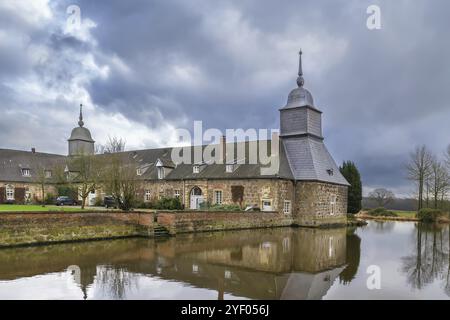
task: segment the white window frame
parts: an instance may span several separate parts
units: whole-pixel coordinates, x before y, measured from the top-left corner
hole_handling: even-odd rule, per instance
[[[151,191],[149,190],[145,190],[145,194],[144,197],[145,201],[151,201]]]
[[[234,170],[234,165],[232,164],[227,164],[226,167],[226,172],[228,173],[232,173]]]
[[[45,178],[51,178],[52,176],[52,171],[50,170],[45,170]]]
[[[179,190],[174,190],[174,197],[176,198],[180,198],[181,195],[181,191]]]
[[[291,200],[284,200],[283,209],[283,213],[286,214],[291,214]]]
[[[31,175],[31,170],[27,168],[23,168],[21,169],[22,171],[22,176],[26,177],[30,177]]]
[[[141,176],[142,175],[142,171],[141,168],[137,168],[136,171],[136,175]]]
[[[13,186],[7,185],[5,189],[6,196],[6,200],[9,201],[15,200],[15,188]]]
[[[336,214],[336,210],[337,197],[336,195],[332,195],[331,197],[330,204],[330,215],[333,216]]]
[[[200,171],[200,166],[198,165],[194,165],[193,168],[193,173],[199,173]]]
[[[273,209],[272,204],[272,200],[270,199],[263,199],[261,202],[261,211],[272,211]],[[264,210],[264,202],[268,202],[270,205],[269,204],[270,210]]]
[[[214,193],[214,203],[217,205],[221,205],[223,202],[223,191],[221,190],[215,190]]]
[[[164,167],[158,167],[158,179],[160,179],[160,180],[165,178],[165,172]]]

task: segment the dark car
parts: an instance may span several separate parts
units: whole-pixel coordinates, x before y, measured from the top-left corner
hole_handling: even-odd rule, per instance
[[[56,200],[56,204],[57,206],[72,205],[77,205],[78,203],[78,201],[67,196],[59,196]]]
[[[113,198],[115,197],[109,196],[105,196],[104,199],[104,207],[107,208],[111,208],[109,207],[116,208],[117,208],[117,203],[115,199]]]

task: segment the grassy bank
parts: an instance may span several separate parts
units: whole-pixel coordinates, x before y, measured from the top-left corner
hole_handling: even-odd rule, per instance
[[[1,204],[0,207],[0,213],[5,212],[56,212],[69,211],[81,211],[80,207],[75,206],[75,207],[49,205],[47,205],[44,207],[40,205],[17,205],[5,204]]]

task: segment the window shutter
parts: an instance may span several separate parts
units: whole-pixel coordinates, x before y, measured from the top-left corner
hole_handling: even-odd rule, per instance
[[[4,187],[0,187],[0,203],[5,203],[6,195],[6,188]]]

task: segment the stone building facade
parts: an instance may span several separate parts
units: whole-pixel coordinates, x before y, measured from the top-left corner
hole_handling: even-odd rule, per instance
[[[300,62],[296,88],[291,91],[286,105],[280,109],[280,134],[272,136],[272,141],[265,141],[270,156],[279,160],[277,170],[268,174],[264,172],[264,166],[258,156],[257,163],[251,162],[250,142],[237,142],[227,143],[226,139],[222,138],[216,148],[220,154],[218,162],[210,162],[178,163],[172,159],[173,148],[148,149],[122,152],[121,156],[129,163],[136,167],[136,178],[139,182],[138,198],[145,202],[151,202],[166,197],[178,197],[186,209],[199,209],[204,202],[213,205],[238,204],[242,207],[254,206],[264,211],[274,211],[292,218],[293,224],[305,226],[318,226],[326,224],[339,224],[345,222],[347,210],[347,190],[348,184],[325,146],[322,131],[322,113],[314,104],[312,95],[304,86],[300,51]],[[74,128],[68,141],[69,156],[0,149],[0,202],[24,203],[28,199],[41,199],[39,189],[34,177],[39,169],[48,172],[48,193],[57,192],[53,180],[52,172],[57,165],[63,165],[67,160],[77,156],[80,152],[94,154],[94,141],[89,130],[84,125],[81,106],[78,127]],[[244,159],[228,158],[229,150],[236,150],[241,145],[245,150]],[[95,200],[105,195],[99,190],[88,197],[88,205],[94,204]],[[187,152],[193,152],[197,148],[204,150],[210,146],[191,147],[187,147]],[[108,161],[108,155],[95,155],[104,161]]]

